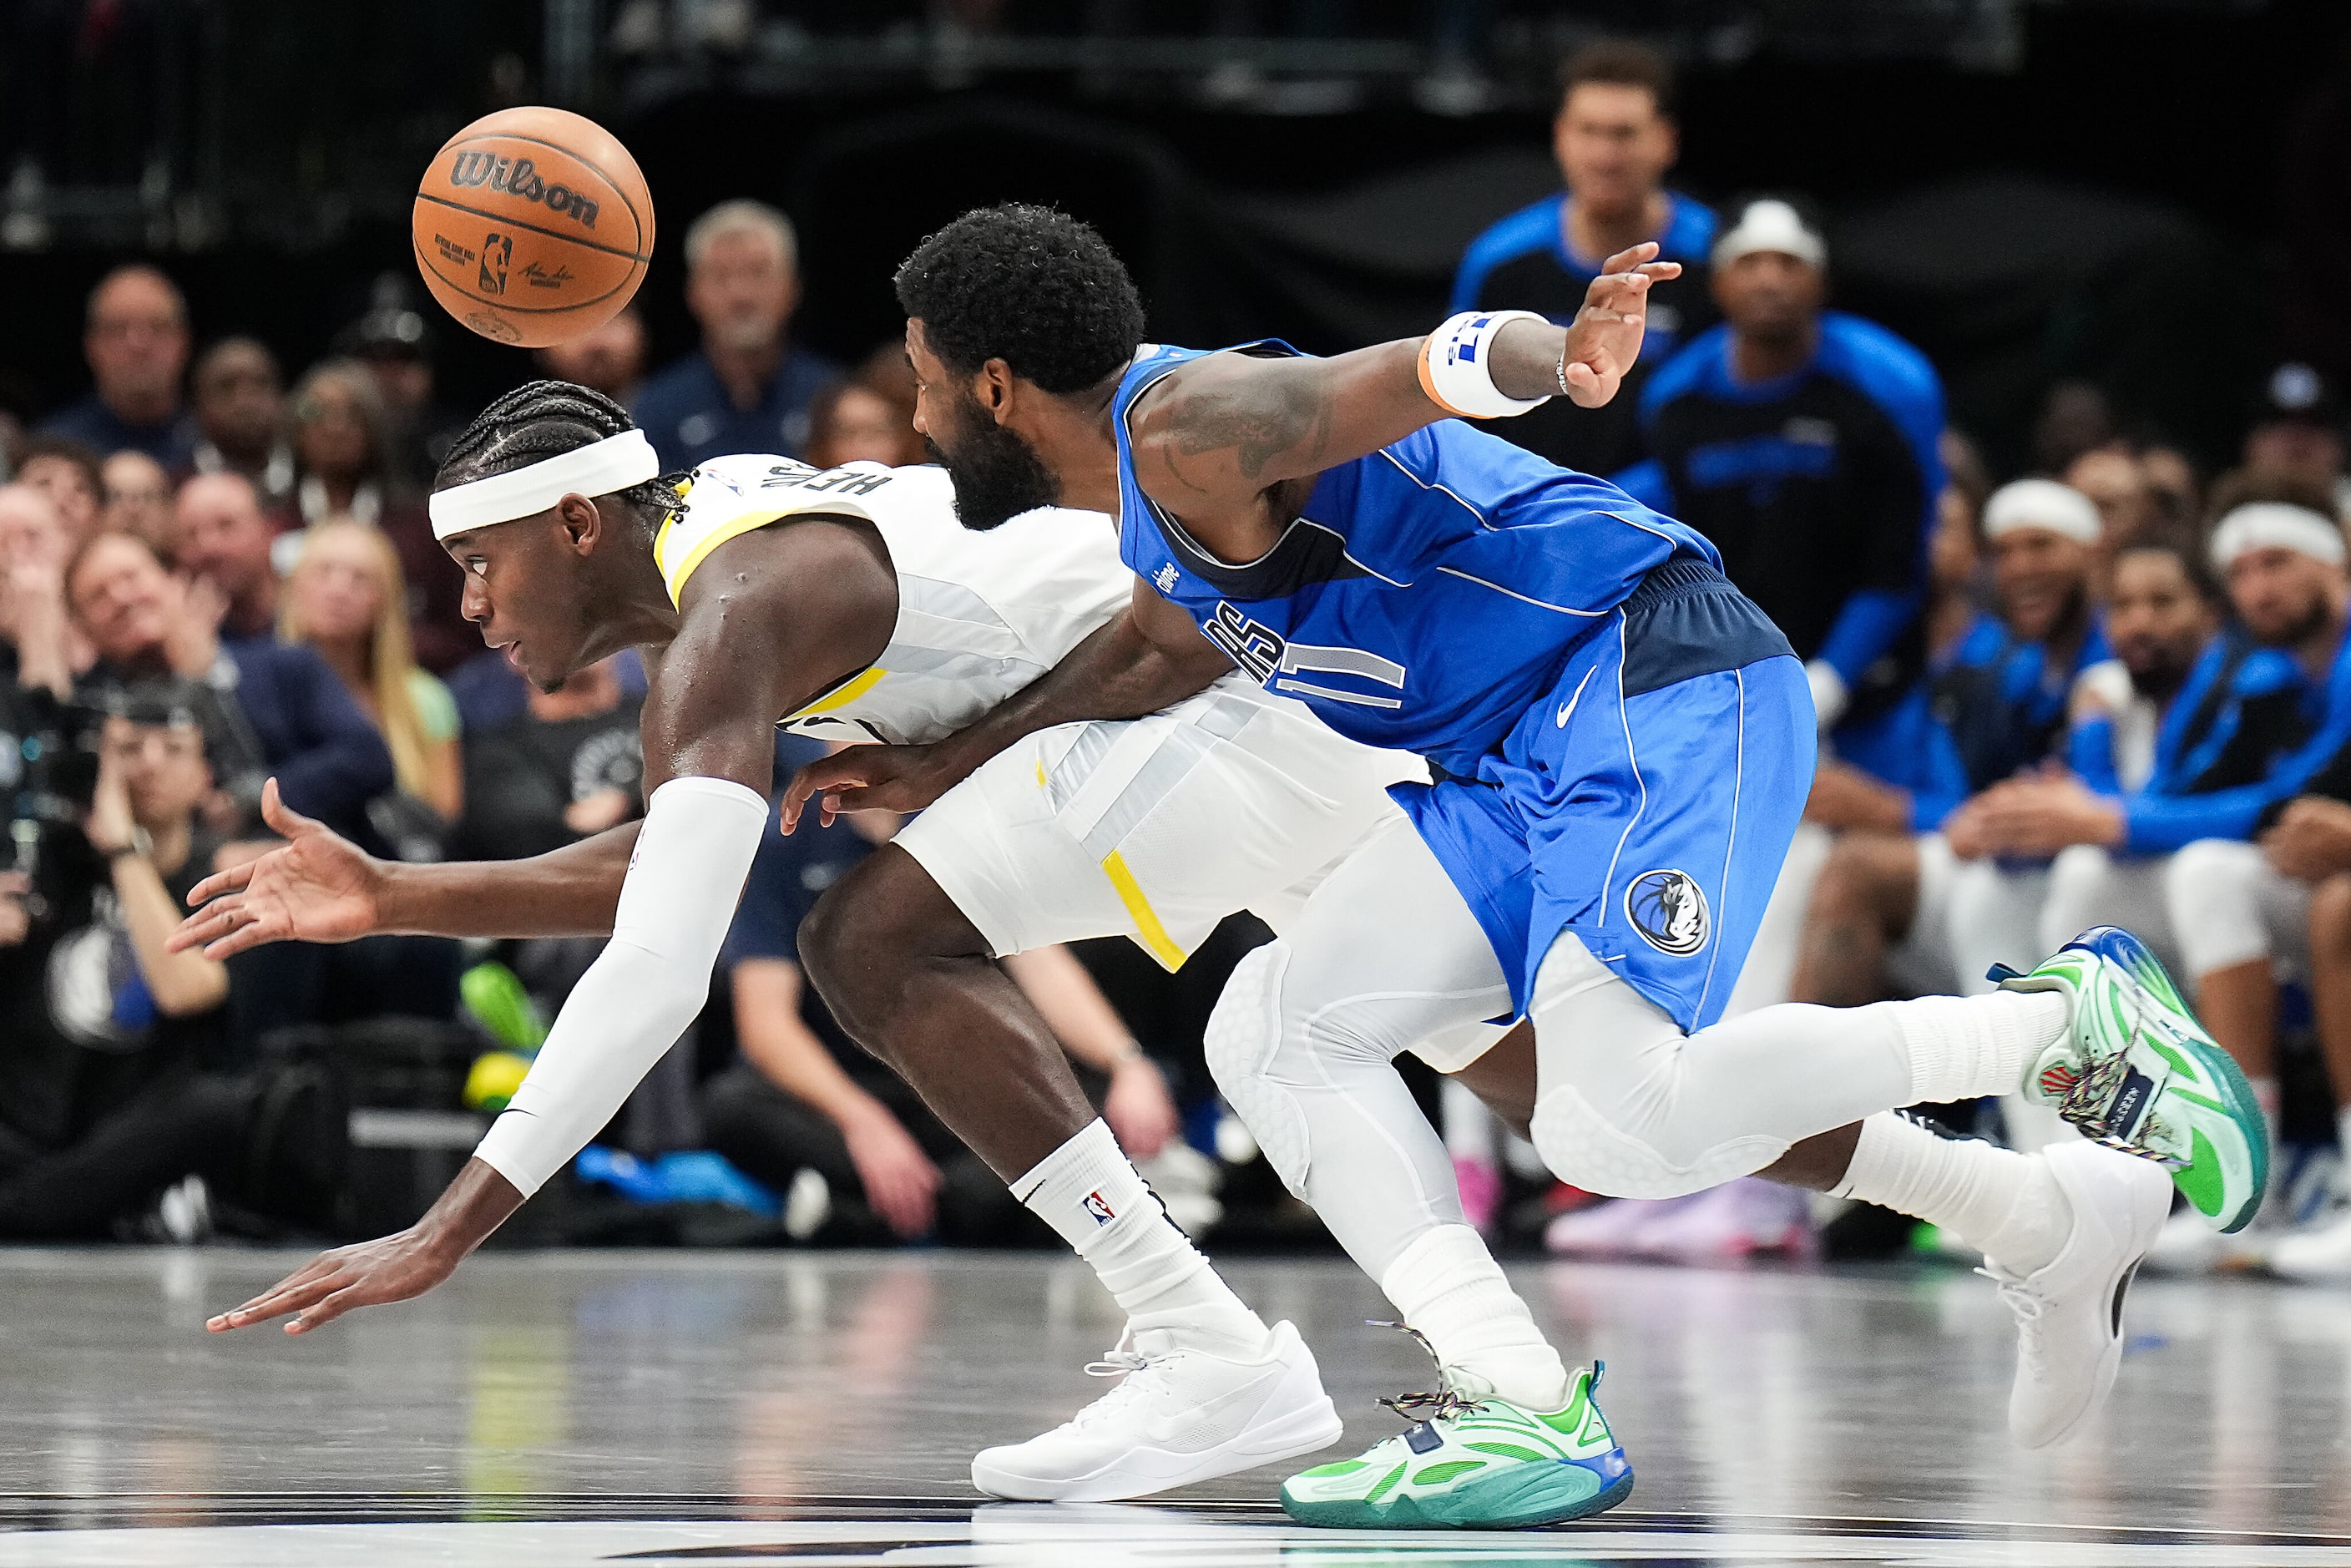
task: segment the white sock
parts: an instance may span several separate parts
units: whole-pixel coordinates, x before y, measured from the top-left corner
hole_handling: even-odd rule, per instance
[[[1381,1279],[1381,1287],[1409,1325],[1426,1337],[1445,1368],[1463,1371],[1484,1382],[1497,1396],[1538,1412],[1553,1412],[1564,1406],[1570,1384],[1567,1368],[1533,1322],[1529,1308],[1512,1291],[1482,1239],[1466,1224],[1438,1225],[1412,1242]]]
[[[1912,1088],[1907,1103],[1944,1103],[1983,1096],[2015,1092],[2027,1071],[2069,1026],[2071,1009],[2062,992],[2001,992],[1969,998],[1932,997],[1880,1005],[1890,1009],[1909,1063]]]
[[[1832,1194],[1876,1204],[1947,1228],[2012,1272],[2030,1275],[2054,1259],[2071,1232],[2072,1216],[2069,1203],[2040,1156],[2026,1156],[1980,1140],[1947,1140],[1892,1112],[1865,1118],[1860,1137],[1844,1178]]]
[[[1171,1330],[1178,1342],[1249,1358],[1262,1354],[1270,1336],[1264,1322],[1235,1295],[1176,1226],[1118,1146],[1107,1124],[1098,1118],[1010,1186],[1013,1194],[1053,1228],[1094,1270],[1135,1328]]]

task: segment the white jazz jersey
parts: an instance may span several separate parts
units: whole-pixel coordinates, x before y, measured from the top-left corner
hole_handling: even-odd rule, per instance
[[[1173,707],[1141,719],[1063,725],[1024,737],[908,822],[895,841],[925,867],[999,956],[1056,942],[1124,934],[1173,970],[1228,915],[1250,908],[1279,928],[1332,866],[1401,810],[1384,792],[1390,783],[1427,778],[1418,758],[1362,746],[1324,727],[1301,703],[1270,693],[1236,672]],[[875,664],[781,722],[799,733],[852,742],[923,744],[962,727],[1043,674],[1126,603],[1134,589],[1109,518],[1091,512],[1045,508],[982,533],[961,528],[944,470],[859,463],[823,472],[783,457],[737,455],[708,461],[690,476],[683,507],[659,531],[654,552],[674,601],[708,552],[730,538],[795,515],[851,515],[874,523],[893,557],[902,599],[893,638]]]
[[[730,538],[798,514],[847,515],[872,521],[890,551],[901,601],[891,641],[877,663],[781,721],[783,727],[823,739],[921,745],[961,728],[1043,674],[1130,600],[1134,579],[1120,560],[1115,529],[1101,514],[1050,508],[1027,513],[985,533],[962,528],[956,516],[951,481],[943,469],[928,465],[894,468],[865,461],[822,472],[781,455],[739,455],[716,457],[696,467],[684,486],[684,503],[656,536],[655,555],[674,603],[708,553]]]

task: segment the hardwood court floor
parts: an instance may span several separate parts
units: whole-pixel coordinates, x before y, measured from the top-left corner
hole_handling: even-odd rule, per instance
[[[605,1563],[1116,1565],[1668,1563],[2351,1567],[2351,1292],[2253,1281],[2142,1281],[2118,1393],[2096,1430],[2076,1447],[2036,1456],[2010,1448],[2001,1426],[2012,1333],[1987,1282],[1957,1269],[1792,1272],[1528,1265],[1515,1278],[1570,1356],[1609,1362],[1603,1398],[1640,1479],[1626,1507],[1578,1527],[1502,1535],[1371,1535],[1298,1530],[1272,1504],[1282,1468],[1227,1479],[1142,1507],[979,1507],[965,1469],[973,1448],[1040,1430],[1101,1390],[1081,1369],[1118,1332],[1108,1301],[1077,1265],[1040,1256],[575,1253],[479,1257],[433,1297],[351,1317],[311,1338],[203,1334],[202,1317],[277,1278],[297,1257],[230,1250],[0,1250],[0,1567],[410,1563],[517,1568]],[[1266,1316],[1295,1319],[1317,1351],[1354,1450],[1395,1428],[1375,1397],[1426,1385],[1426,1362],[1405,1336],[1362,1326],[1387,1307],[1343,1262],[1240,1261],[1227,1271]]]

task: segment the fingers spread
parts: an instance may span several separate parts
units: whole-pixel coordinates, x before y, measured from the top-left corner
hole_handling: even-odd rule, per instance
[[[248,887],[258,860],[246,862],[209,876],[195,885],[189,894],[187,902],[191,908],[199,907],[225,894],[242,891]]]

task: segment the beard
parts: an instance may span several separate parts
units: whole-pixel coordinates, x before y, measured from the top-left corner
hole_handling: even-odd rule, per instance
[[[967,433],[951,454],[925,437],[925,447],[932,459],[946,470],[954,486],[956,513],[963,527],[977,531],[991,530],[1016,516],[1057,502],[1060,487],[1052,473],[1022,438],[974,410],[969,417],[958,422]]]

